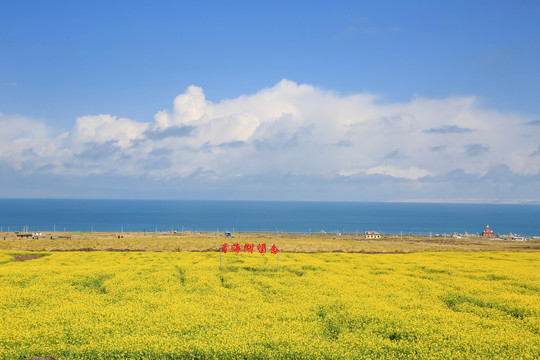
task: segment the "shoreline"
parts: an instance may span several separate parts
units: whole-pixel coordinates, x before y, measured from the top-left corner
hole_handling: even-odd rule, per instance
[[[50,252],[89,251],[134,252],[217,252],[224,242],[228,244],[265,243],[269,245],[276,244],[281,251],[291,253],[362,253],[366,254],[456,251],[511,251],[540,252],[540,239],[536,238],[529,241],[513,241],[505,239],[497,240],[481,237],[458,238],[454,237],[413,235],[380,234],[380,238],[367,238],[362,234],[330,234],[250,233],[233,233],[230,238],[221,233],[169,233],[117,232],[42,232],[38,238],[22,238],[13,233],[0,233],[0,250]]]

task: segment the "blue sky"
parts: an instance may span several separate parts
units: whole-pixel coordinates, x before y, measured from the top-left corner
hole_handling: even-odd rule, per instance
[[[156,1],[95,1],[88,3],[69,1],[2,1],[0,16],[0,129],[0,197],[41,197],[349,200],[360,201],[413,200],[540,200],[540,108],[538,85],[540,81],[540,3],[536,1],[210,1],[190,2]]]

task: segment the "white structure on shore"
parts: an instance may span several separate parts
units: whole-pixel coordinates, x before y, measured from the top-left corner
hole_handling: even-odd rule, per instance
[[[381,235],[376,231],[366,231],[365,233],[365,237],[369,239],[380,239],[381,237]]]

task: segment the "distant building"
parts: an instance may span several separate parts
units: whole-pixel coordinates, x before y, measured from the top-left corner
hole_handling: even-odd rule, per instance
[[[381,236],[378,232],[374,231],[368,231],[366,232],[365,233],[365,237],[369,239],[380,239],[381,237]]]
[[[487,225],[485,230],[482,232],[482,236],[487,237],[493,237],[495,236],[492,230],[491,231],[489,225]]]

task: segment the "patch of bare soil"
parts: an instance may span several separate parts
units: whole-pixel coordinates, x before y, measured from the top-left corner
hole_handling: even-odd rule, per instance
[[[23,255],[12,255],[12,258],[13,256],[15,262],[21,262],[29,260],[37,259],[45,256],[47,255],[41,254],[25,254]]]

